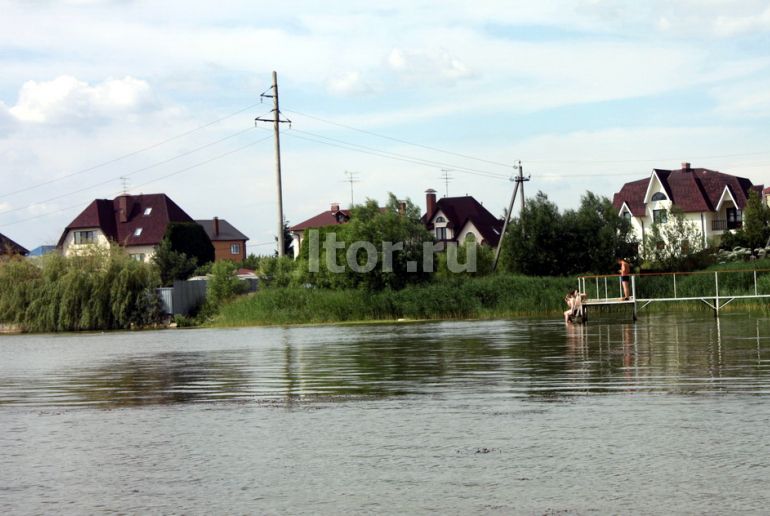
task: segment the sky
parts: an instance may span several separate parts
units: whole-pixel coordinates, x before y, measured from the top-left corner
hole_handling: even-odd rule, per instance
[[[129,193],[165,193],[195,219],[223,217],[249,236],[248,253],[272,254],[278,219],[272,126],[254,119],[271,116],[272,98],[260,99],[277,71],[282,117],[292,122],[281,125],[284,214],[292,225],[330,208],[330,203],[351,204],[351,186],[345,172],[354,172],[353,201],[386,201],[389,192],[425,207],[425,190],[432,187],[442,196],[472,195],[499,217],[512,196],[514,164],[522,162],[526,197],[542,191],[562,209],[576,208],[586,190],[609,197],[628,181],[648,177],[653,168],[674,169],[684,162],[749,178],[753,183],[770,185],[770,1],[683,0],[460,1],[268,1],[0,0],[0,232],[28,248],[56,243],[67,224],[94,199]]]

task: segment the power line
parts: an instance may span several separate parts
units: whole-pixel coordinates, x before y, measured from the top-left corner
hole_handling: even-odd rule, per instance
[[[451,167],[453,171],[507,180],[508,176],[500,173],[464,167],[444,162],[425,159],[378,149],[333,138],[301,130],[295,128],[286,134],[293,135],[294,137],[332,146],[363,153],[376,155],[383,157],[420,164],[433,167]],[[293,133],[305,134],[313,138],[299,136]],[[329,142],[316,140],[318,139],[327,140]]]
[[[445,185],[445,197],[448,197],[448,190],[449,182],[453,179],[450,173],[453,170],[451,169],[442,168],[441,170],[442,174],[440,178],[440,179],[444,181]]]
[[[223,158],[270,139],[270,137],[266,137],[237,148],[195,164],[175,171],[142,184],[136,186],[135,188],[139,188],[166,178],[174,176]],[[43,214],[8,223],[2,224],[2,226],[10,226],[42,218],[78,207],[82,207],[82,203],[70,206]],[[71,193],[59,197],[67,197],[76,192]],[[28,208],[35,204],[31,204],[21,209]],[[91,187],[82,189],[84,190],[88,189]],[[112,178],[109,182],[114,181]]]
[[[345,128],[351,130],[389,140],[446,154],[505,167],[510,168],[510,164],[504,163],[446,150],[393,137],[358,128],[348,125],[336,122],[293,110],[286,110],[286,111],[329,124]]]
[[[118,177],[112,177],[103,181],[39,201],[33,204],[40,204],[52,201],[101,186],[112,182],[116,179],[123,179],[123,190],[126,194],[128,177],[168,163],[192,154],[198,151],[212,146],[245,133],[253,130],[253,126],[246,129],[235,133],[172,157],[132,171],[125,173]],[[28,205],[1,211],[0,215],[2,215],[26,209],[32,205]]]
[[[72,177],[78,175],[86,173],[153,149],[161,146],[165,144],[179,139],[206,128],[258,106],[260,104],[256,103],[251,105],[220,118],[204,124],[195,128],[153,144],[86,168],[61,176],[13,191],[4,193],[0,195],[0,199],[28,191]]]
[[[294,110],[286,110],[286,111],[315,120],[328,124],[389,140],[446,154],[487,163],[507,167],[511,165],[500,162],[466,154],[455,152],[386,135],[348,125]],[[598,164],[633,163],[671,161],[680,160],[682,156],[665,158],[642,158],[607,160],[556,159],[528,159],[527,162],[538,163],[568,164],[573,163]],[[700,160],[717,159],[770,154],[770,150],[753,152],[703,156],[691,156],[689,160]]]
[[[360,182],[357,176],[358,172],[350,171],[345,170],[345,174],[348,178],[344,181],[350,183],[351,203],[351,209],[354,205],[354,189],[353,187],[354,183]]]

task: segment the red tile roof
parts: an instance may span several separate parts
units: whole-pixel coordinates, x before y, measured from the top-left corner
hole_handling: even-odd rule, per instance
[[[113,200],[99,199],[93,201],[66,227],[59,241],[58,246],[62,245],[69,230],[99,228],[108,239],[123,246],[142,245],[156,245],[160,243],[170,222],[193,222],[195,221],[165,194],[122,195]],[[121,199],[125,199],[126,211],[126,222],[121,221]],[[136,235],[138,228],[142,228],[140,234]]]
[[[754,186],[748,179],[703,168],[689,168],[691,169],[668,170],[654,169],[654,173],[658,176],[669,199],[685,212],[696,212],[715,211],[726,186],[735,199],[739,209],[744,209],[750,190],[762,191],[762,185]],[[615,209],[620,210],[625,201],[634,217],[643,217],[645,213],[645,207],[644,198],[652,175],[648,178],[627,183],[614,195],[613,202]]]
[[[492,214],[472,196],[464,196],[462,197],[445,197],[438,200],[432,213],[426,213],[423,217],[423,221],[429,229],[433,228],[430,222],[439,210],[446,215],[448,227],[460,230],[469,221],[474,225],[488,244],[495,247],[498,243],[503,222]]]
[[[336,214],[329,210],[323,212],[300,223],[289,228],[292,231],[303,231],[307,229],[312,229],[341,224],[348,221],[350,217],[350,210],[340,209]]]
[[[9,254],[15,254],[26,255],[30,252],[28,250],[14,241],[2,234],[0,234],[0,255]]]

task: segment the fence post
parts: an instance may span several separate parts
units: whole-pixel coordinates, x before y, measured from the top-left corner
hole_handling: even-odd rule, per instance
[[[633,321],[636,322],[637,318],[637,303],[636,298],[635,281],[635,277],[633,274],[631,277],[631,290],[633,301],[633,306],[632,311]]]
[[[718,317],[719,313],[719,294],[718,277],[718,273],[719,272],[715,271],[715,306],[715,317]]]
[[[608,299],[608,290],[607,277],[604,277],[604,285],[605,295],[605,299]]]
[[[596,290],[596,298],[600,300],[600,296],[598,276],[595,278]]]
[[[758,296],[757,280],[757,271],[755,270],[753,271],[754,283],[754,295],[757,296]]]
[[[677,294],[676,277],[676,273],[674,273],[673,276],[673,282],[674,294],[674,298],[677,298]]]

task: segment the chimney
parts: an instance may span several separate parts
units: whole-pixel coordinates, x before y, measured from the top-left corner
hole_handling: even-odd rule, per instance
[[[399,201],[398,204],[398,209],[399,215],[404,216],[406,213],[406,202],[404,201]]]
[[[436,202],[436,191],[433,189],[429,189],[425,191],[426,197],[426,204],[427,216],[430,217],[435,210]]]
[[[219,221],[218,217],[215,216],[213,219],[214,232],[214,236],[218,238],[220,231]]]
[[[683,172],[690,172],[691,170],[691,164],[688,162],[682,162],[681,164],[681,168]]]
[[[331,213],[336,215],[340,210],[339,205],[339,203],[331,203]]]
[[[118,198],[119,210],[119,222],[124,223],[128,221],[128,195],[123,195]]]

